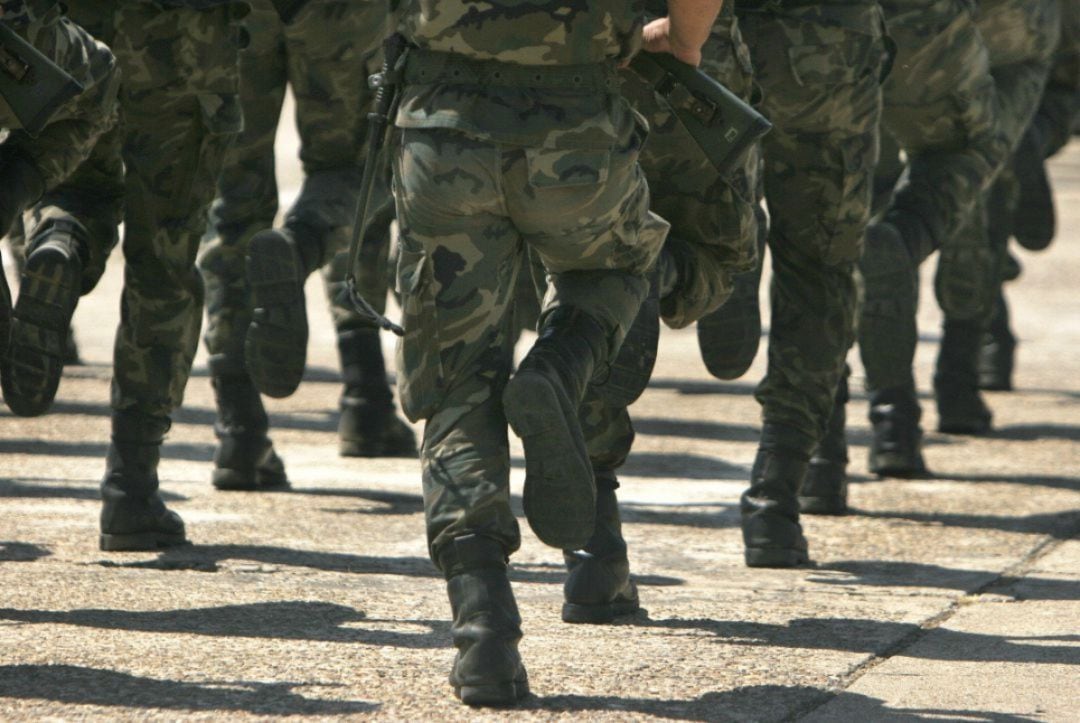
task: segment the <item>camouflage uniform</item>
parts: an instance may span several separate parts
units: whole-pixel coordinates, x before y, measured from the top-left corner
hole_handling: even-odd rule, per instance
[[[41,174],[44,187],[51,188],[66,177],[87,157],[97,137],[115,122],[115,100],[117,75],[113,56],[107,47],[63,15],[63,6],[54,0],[3,1],[3,22],[12,27],[83,86],[83,92],[60,109],[46,128],[35,138],[20,130],[18,120],[5,100],[0,96],[0,129],[12,130],[3,144],[4,154],[14,151],[31,159]]]
[[[854,272],[870,211],[872,170],[878,158],[878,127],[881,110],[880,78],[884,55],[881,14],[875,1],[777,2],[744,1],[735,3],[742,31],[751,50],[756,80],[765,92],[760,111],[774,123],[774,130],[764,138],[764,188],[771,221],[768,240],[773,266],[768,372],[755,393],[763,409],[763,431],[748,490],[741,500],[748,565],[791,566],[807,560],[806,543],[798,523],[797,491],[805,474],[809,454],[823,434],[854,332],[855,294]]]

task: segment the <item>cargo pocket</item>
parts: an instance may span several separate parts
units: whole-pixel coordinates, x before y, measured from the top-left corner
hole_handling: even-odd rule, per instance
[[[601,185],[608,180],[611,153],[607,150],[580,149],[530,148],[525,151],[528,169],[528,182],[530,186],[540,189],[555,189],[571,187],[589,187]]]
[[[430,260],[422,248],[415,248],[406,236],[402,235],[395,280],[402,307],[402,324],[405,333],[398,343],[396,352],[399,375],[397,383],[402,409],[407,418],[413,422],[430,417],[437,407],[442,394],[443,380],[437,317]]]

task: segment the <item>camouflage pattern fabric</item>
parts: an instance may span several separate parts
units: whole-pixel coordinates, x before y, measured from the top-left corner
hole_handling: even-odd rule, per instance
[[[870,212],[872,171],[878,155],[878,127],[881,110],[880,76],[884,57],[881,16],[875,1],[798,3],[746,12],[737,4],[741,31],[751,50],[755,77],[765,93],[760,109],[775,127],[764,139],[764,187],[772,224],[768,238],[773,266],[768,372],[755,393],[763,409],[763,421],[797,429],[809,440],[818,440],[824,433],[848,348],[853,341],[855,301],[854,267]]]
[[[883,0],[888,32],[898,47],[885,87],[883,123],[891,139],[908,154],[907,171],[883,216],[902,230],[916,224],[928,231],[930,243],[909,249],[870,244],[865,250],[860,266],[865,290],[858,327],[860,352],[866,371],[867,387],[871,390],[913,386],[912,366],[917,340],[916,318],[918,297],[916,268],[934,248],[941,247],[941,258],[965,259],[986,269],[991,258],[987,239],[965,232],[981,194],[987,189],[1010,151],[1001,127],[988,50],[977,28],[972,5],[965,0]],[[980,307],[989,289],[970,289],[968,294],[944,294],[939,298],[943,308]],[[882,166],[878,176],[888,175],[892,169]]]
[[[46,189],[52,187],[68,176],[89,154],[96,139],[116,121],[116,97],[118,76],[113,56],[107,47],[63,15],[62,4],[51,0],[4,3],[3,22],[17,31],[28,41],[81,84],[85,90],[59,109],[48,126],[34,139],[20,129],[19,122],[5,100],[0,96],[0,129],[8,129],[10,133],[2,145],[7,150],[13,150],[32,160],[42,175]]]
[[[323,278],[336,327],[341,331],[367,325],[340,295],[348,263],[347,255],[364,151],[364,135],[371,97],[365,78],[381,64],[379,49],[387,17],[386,5],[372,0],[312,0],[290,24],[284,26],[270,0],[253,0],[251,14],[244,20],[251,42],[240,55],[240,97],[245,119],[244,129],[226,155],[211,214],[212,229],[201,250],[198,263],[206,284],[208,324],[203,338],[210,354],[242,370],[244,338],[251,316],[245,273],[245,257],[250,236],[273,225],[278,208],[278,189],[275,178],[274,141],[287,84],[291,86],[296,105],[296,122],[301,142],[300,157],[305,177],[300,193],[286,215],[285,223],[306,251],[323,269]],[[392,214],[392,199],[385,183],[376,204],[382,217]],[[388,219],[374,225],[384,232]]]
[[[1042,100],[1034,122],[1038,124],[1046,143],[1048,155],[1055,155],[1070,139],[1075,121],[1080,119],[1080,3],[1061,0],[1061,35]]]
[[[94,283],[116,238],[118,221],[125,222],[123,249],[126,261],[120,323],[115,346],[112,404],[115,410],[136,410],[154,416],[167,415],[180,404],[197,345],[202,312],[202,285],[194,260],[206,223],[205,215],[227,145],[243,125],[237,95],[237,54],[242,34],[236,22],[247,9],[238,3],[201,11],[163,7],[138,0],[87,0],[74,6],[72,18],[111,46],[122,73],[119,125],[99,140],[88,160],[64,183],[45,196],[31,214],[27,230],[30,250],[53,230],[77,235],[90,254],[84,269],[84,290]]]

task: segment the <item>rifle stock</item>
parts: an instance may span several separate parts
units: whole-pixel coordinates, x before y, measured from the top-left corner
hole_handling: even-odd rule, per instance
[[[62,106],[83,91],[83,86],[45,55],[39,51],[7,25],[0,21],[0,95],[11,109],[23,130],[36,137]]]

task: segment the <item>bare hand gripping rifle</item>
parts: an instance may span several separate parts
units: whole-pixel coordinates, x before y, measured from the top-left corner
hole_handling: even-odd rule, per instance
[[[49,122],[54,115],[63,105],[83,91],[83,86],[45,55],[24,39],[5,23],[0,22],[0,94],[11,109],[24,131],[35,137]]]
[[[399,98],[400,76],[400,65],[408,45],[404,37],[396,33],[389,36],[384,43],[384,59],[381,72],[368,78],[369,85],[376,89],[372,112],[368,114],[367,145],[349,252],[349,263],[346,281],[349,299],[358,312],[381,328],[403,337],[404,329],[376,310],[367,300],[357,281],[360,269],[365,261],[379,258],[383,239],[373,239],[366,234],[369,218],[369,211],[376,174],[386,172],[381,151],[385,144]]]

